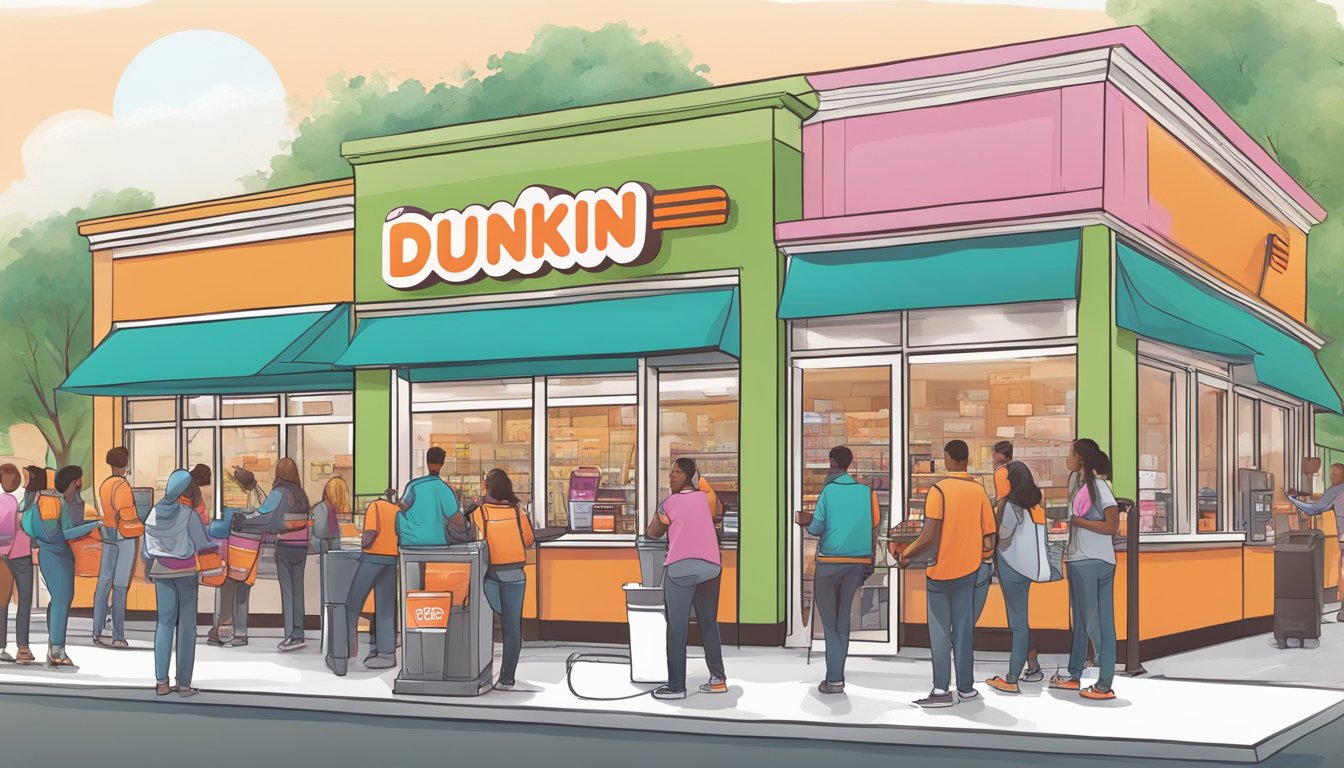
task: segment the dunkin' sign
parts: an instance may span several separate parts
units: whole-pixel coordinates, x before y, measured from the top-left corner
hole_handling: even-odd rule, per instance
[[[645,262],[657,255],[663,230],[718,225],[728,221],[728,197],[722,188],[710,186],[660,192],[643,183],[631,181],[616,189],[606,188],[570,193],[538,185],[525,188],[513,203],[503,201],[433,214],[407,206],[391,210],[383,226],[383,278],[388,285],[401,290],[418,289],[434,282],[465,283],[488,277],[533,276],[551,268],[569,272],[579,269],[596,270],[612,264],[629,265]]]

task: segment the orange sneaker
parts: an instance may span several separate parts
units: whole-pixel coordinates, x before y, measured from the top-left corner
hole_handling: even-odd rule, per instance
[[[997,691],[1009,694],[1020,694],[1020,687],[1014,683],[1010,683],[1000,676],[997,676],[986,681],[986,684]]]
[[[1080,691],[1080,695],[1085,699],[1103,701],[1110,700],[1114,700],[1116,696],[1113,690],[1103,690],[1094,685]]]
[[[1081,689],[1081,684],[1079,680],[1075,679],[1065,678],[1057,674],[1051,677],[1049,685],[1051,689],[1068,690],[1077,691]]]

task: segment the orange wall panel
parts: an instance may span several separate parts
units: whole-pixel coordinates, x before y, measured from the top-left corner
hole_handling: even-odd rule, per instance
[[[257,308],[294,306],[352,301],[354,296],[353,235],[348,231],[265,242],[114,260],[111,285],[113,319],[121,321],[248,310]]]
[[[1213,270],[1249,294],[1257,295],[1264,266],[1266,236],[1273,233],[1289,242],[1290,263],[1286,274],[1269,273],[1262,298],[1300,321],[1305,319],[1306,275],[1306,236],[1294,227],[1285,225],[1246,198],[1231,184],[1151,119],[1148,124],[1149,224]]]
[[[1243,614],[1246,619],[1273,615],[1274,578],[1273,551],[1271,547],[1257,547],[1244,547],[1243,554]]]
[[[623,585],[627,583],[639,583],[640,577],[638,557],[634,548],[591,548],[543,547],[539,555],[537,587],[540,598],[540,619],[548,621],[565,621],[625,623],[627,619]],[[737,551],[723,551],[719,620],[725,622],[737,622]]]

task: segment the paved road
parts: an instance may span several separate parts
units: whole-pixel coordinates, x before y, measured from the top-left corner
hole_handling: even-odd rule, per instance
[[[320,766],[324,768],[408,768],[412,766],[538,766],[545,768],[624,766],[631,768],[674,768],[728,766],[735,768],[827,768],[841,764],[890,765],[893,761],[922,768],[997,768],[1024,764],[1040,768],[1093,768],[1148,765],[1166,768],[1208,768],[1230,764],[1090,758],[1073,755],[1043,755],[948,748],[900,749],[795,741],[709,737],[701,738],[618,731],[378,718],[211,705],[199,699],[189,704],[176,699],[110,702],[84,698],[0,694],[0,752],[4,768],[45,768],[55,766],[154,768],[158,766],[189,766],[193,768],[260,768],[264,766]],[[1301,740],[1261,765],[1271,768],[1311,768],[1344,765],[1344,717]]]

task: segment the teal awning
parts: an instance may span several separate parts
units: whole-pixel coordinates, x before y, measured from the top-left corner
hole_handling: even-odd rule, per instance
[[[1311,348],[1209,288],[1121,243],[1117,251],[1116,324],[1144,337],[1254,365],[1257,379],[1267,386],[1338,413],[1342,410],[1340,398],[1321,368]]]
[[[484,373],[466,378],[497,378],[495,371],[509,371],[511,375],[545,375],[562,361],[622,360],[672,352],[723,351],[738,357],[741,348],[736,287],[534,306],[497,307],[368,318],[360,322],[349,347],[336,364],[351,367],[389,366],[403,368],[469,365]]]
[[[1068,299],[1077,297],[1080,234],[1077,229],[935,242],[858,250],[837,250],[791,256],[779,312],[781,320],[851,315],[901,310]]]
[[[272,392],[305,392],[353,389],[352,373],[333,370],[332,360],[347,346],[349,335],[349,306],[341,305],[329,310],[115,328],[61,385],[61,390],[83,394],[123,396],[168,395],[244,394]]]

